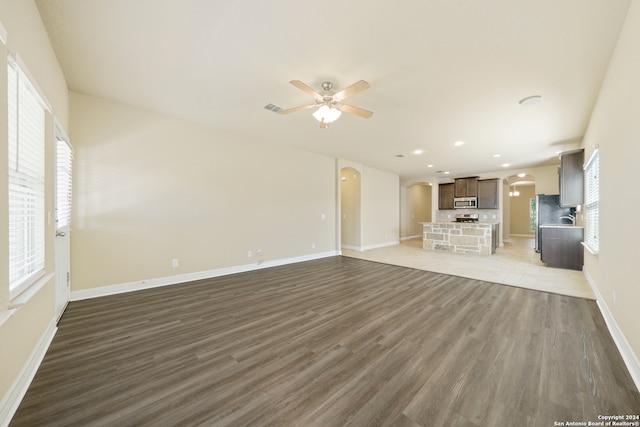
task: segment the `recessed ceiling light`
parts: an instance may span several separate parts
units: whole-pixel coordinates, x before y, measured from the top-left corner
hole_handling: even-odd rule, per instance
[[[527,175],[524,173],[518,173],[517,176],[521,178],[525,177]]]
[[[423,153],[423,150],[421,149],[417,149],[413,151],[414,154],[419,155]]]
[[[525,106],[531,106],[536,105],[542,102],[543,98],[539,95],[534,95],[522,99],[518,101],[520,105]]]
[[[450,174],[450,171],[445,171],[444,174],[446,175]]]
[[[494,158],[498,158],[501,157],[501,154],[494,154],[493,156]]]
[[[457,141],[453,144],[456,146],[460,146],[464,145],[464,141],[458,140],[460,141]]]
[[[510,164],[509,163],[506,163],[502,164],[502,168],[503,166],[505,168],[510,166]]]
[[[434,165],[432,164],[428,164],[427,167],[430,168],[434,167]]]

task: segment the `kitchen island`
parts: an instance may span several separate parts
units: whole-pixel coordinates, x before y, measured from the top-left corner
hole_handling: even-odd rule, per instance
[[[494,254],[498,243],[498,229],[499,223],[495,222],[422,222],[423,228],[423,249],[453,252],[458,253],[485,255],[489,255]]]

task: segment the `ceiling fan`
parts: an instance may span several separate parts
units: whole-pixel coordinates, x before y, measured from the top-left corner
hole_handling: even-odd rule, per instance
[[[361,80],[337,92],[332,92],[333,82],[326,81],[322,82],[322,93],[318,92],[299,80],[291,80],[291,84],[314,98],[315,103],[282,110],[278,113],[283,114],[287,114],[303,110],[319,107],[312,115],[320,122],[320,128],[328,128],[329,124],[337,119],[342,112],[353,114],[365,118],[370,118],[373,114],[373,112],[357,107],[342,103],[343,100],[360,92],[369,88],[371,86],[366,81]]]

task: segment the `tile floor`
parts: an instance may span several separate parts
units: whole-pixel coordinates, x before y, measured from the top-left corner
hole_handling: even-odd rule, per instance
[[[495,254],[488,256],[465,254],[458,254],[436,251],[422,250],[422,238],[406,240],[397,245],[364,251],[357,251],[342,249],[342,255],[367,260],[455,275],[497,283],[595,300],[595,296],[583,273],[579,271],[550,268],[541,263],[539,254],[534,251],[534,238],[512,236],[503,246],[498,248]]]

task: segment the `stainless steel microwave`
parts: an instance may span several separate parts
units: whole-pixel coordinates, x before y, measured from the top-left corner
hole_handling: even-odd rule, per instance
[[[473,209],[477,208],[477,197],[463,197],[461,198],[454,198],[454,208],[457,209]]]

